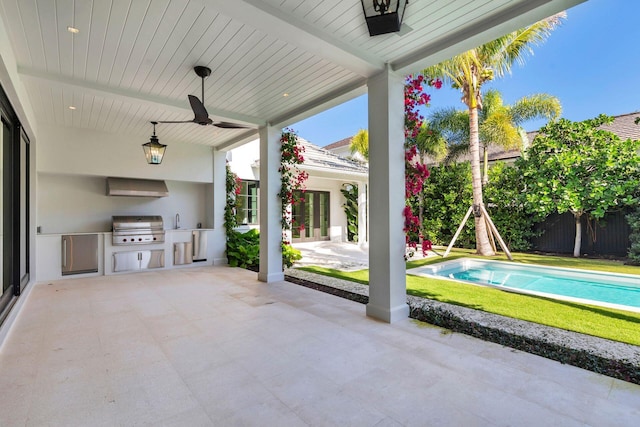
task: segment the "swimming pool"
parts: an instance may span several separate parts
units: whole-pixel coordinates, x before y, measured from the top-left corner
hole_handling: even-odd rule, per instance
[[[462,258],[433,265],[409,269],[406,273],[420,276],[437,277],[480,285],[489,286],[522,293],[622,309],[640,313],[640,276],[541,266],[535,266],[497,261]]]

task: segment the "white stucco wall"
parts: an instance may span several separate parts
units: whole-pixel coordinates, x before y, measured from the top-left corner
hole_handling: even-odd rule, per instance
[[[142,139],[138,136],[122,135],[71,128],[66,128],[48,125],[40,125],[42,130],[37,149],[38,159],[37,172],[42,173],[52,173],[158,179],[208,183],[213,182],[212,148],[204,145],[188,144],[162,139],[161,142],[168,145],[162,165],[147,165],[141,144],[148,142],[148,137]]]
[[[259,180],[259,169],[251,166],[260,158],[259,148],[260,150],[259,140],[254,140],[230,151],[227,157],[231,170],[240,178],[244,180]]]
[[[79,175],[39,174],[38,179],[39,190],[38,195],[38,225],[43,233],[92,232],[111,232],[112,215],[162,215],[165,228],[175,228],[175,215],[180,214],[180,228],[195,228],[199,221],[205,229],[212,227],[207,218],[207,193],[212,191],[212,184],[166,181],[170,196],[162,198],[134,197],[111,197],[106,195],[106,181],[104,177],[99,177]]]

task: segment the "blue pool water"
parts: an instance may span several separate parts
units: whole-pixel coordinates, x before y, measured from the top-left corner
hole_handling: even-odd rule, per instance
[[[614,274],[603,272],[591,272],[558,268],[526,265],[494,261],[489,261],[470,259],[459,259],[431,266],[421,267],[407,271],[409,274],[435,276],[476,284],[486,285],[533,294],[587,302],[610,306],[618,306],[640,312],[640,277],[631,275]]]

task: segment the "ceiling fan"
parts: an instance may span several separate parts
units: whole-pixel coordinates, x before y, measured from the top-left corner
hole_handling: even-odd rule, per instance
[[[191,95],[188,95],[189,102],[194,113],[194,119],[186,121],[157,121],[157,123],[194,123],[205,126],[206,125],[212,125],[220,128],[233,129],[238,129],[247,128],[247,126],[242,125],[229,122],[219,121],[213,121],[210,117],[203,103],[204,101],[204,81],[206,77],[210,76],[211,72],[211,69],[205,66],[195,66],[194,69],[195,73],[202,79],[202,101],[195,96]]]

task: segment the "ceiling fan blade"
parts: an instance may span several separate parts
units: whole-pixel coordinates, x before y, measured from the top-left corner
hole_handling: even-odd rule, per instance
[[[157,121],[157,123],[194,123],[194,121],[193,120],[190,120],[186,121]]]
[[[217,127],[221,128],[232,129],[239,129],[248,128],[248,126],[227,122],[213,122],[212,124]]]
[[[197,97],[192,95],[188,95],[189,100],[190,104],[195,116],[193,121],[197,123],[201,123],[209,121],[209,117],[208,113],[206,109],[202,103]]]

